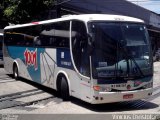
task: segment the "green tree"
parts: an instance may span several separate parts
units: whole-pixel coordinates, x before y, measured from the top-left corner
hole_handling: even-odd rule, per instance
[[[11,23],[19,24],[20,23],[24,23],[32,21],[36,19],[38,19],[38,18],[42,12],[44,12],[51,9],[54,4],[55,0],[3,0],[2,4],[1,2],[0,5],[0,15],[2,12],[2,18],[4,18]]]

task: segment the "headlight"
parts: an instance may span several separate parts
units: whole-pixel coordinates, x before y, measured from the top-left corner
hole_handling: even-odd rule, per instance
[[[145,86],[144,84],[144,88],[152,88],[153,86],[153,82],[149,82],[151,83],[147,83]]]

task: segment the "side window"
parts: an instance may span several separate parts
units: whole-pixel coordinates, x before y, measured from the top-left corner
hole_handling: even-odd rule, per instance
[[[4,42],[6,45],[10,45],[11,43],[11,34],[8,30],[3,32],[5,33],[4,36]]]
[[[24,36],[20,34],[18,34],[15,32],[7,32],[5,36],[5,41],[4,41],[7,45],[14,46],[18,45],[19,46],[23,45],[24,40]]]
[[[70,21],[64,21],[66,22],[49,23],[51,24],[39,25],[29,26],[21,28],[17,28],[9,31],[6,31],[5,39],[6,41],[4,42],[8,45],[26,46],[30,46],[49,47],[56,47],[69,48],[69,33]]]
[[[87,76],[89,77],[90,75],[90,70],[89,55],[87,51],[88,46],[87,41],[87,34],[86,27],[84,23],[79,21],[72,21],[72,30],[71,34],[72,38],[72,49],[73,57],[75,64],[75,65],[77,69],[82,75]]]
[[[25,46],[33,47],[34,45],[34,38],[37,36],[39,36],[39,33],[41,29],[39,29],[41,25],[38,25],[34,26],[29,26],[22,28],[17,29],[17,31],[16,32],[22,36],[23,36],[23,40],[22,44]]]
[[[57,47],[64,47],[69,48],[69,30],[70,22],[69,21],[67,22],[59,22],[57,25],[56,23],[54,36],[56,39],[57,43]]]
[[[5,36],[5,44],[9,45],[13,46],[11,45],[18,46],[31,46],[32,48],[33,44],[34,36],[32,34],[32,30],[31,32],[32,27],[30,26],[27,27],[14,29],[4,32],[6,33]]]
[[[40,35],[42,31],[42,27],[43,29],[42,25],[34,25],[36,26],[31,26],[33,27],[29,29],[30,33],[29,32],[28,36],[25,36],[25,40],[29,42],[26,43],[30,44],[28,43],[31,42],[33,42],[33,45],[36,46],[41,46],[42,44],[41,45]]]
[[[42,46],[55,47],[69,48],[69,29],[70,23],[68,20],[67,22],[63,22],[53,23],[45,25],[43,25],[43,29],[40,34],[40,37],[38,38],[40,41],[42,45]]]

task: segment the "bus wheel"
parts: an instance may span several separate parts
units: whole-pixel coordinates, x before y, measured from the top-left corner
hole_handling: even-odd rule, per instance
[[[19,76],[18,69],[17,65],[14,65],[13,71],[13,75],[16,80],[18,80]]]
[[[70,98],[69,93],[69,89],[67,81],[65,77],[61,77],[60,91],[62,99],[65,101],[69,100],[69,96]]]

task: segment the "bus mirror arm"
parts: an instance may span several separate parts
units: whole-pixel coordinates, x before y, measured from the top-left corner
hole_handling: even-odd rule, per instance
[[[127,45],[127,44],[126,40],[120,40],[120,43],[119,43],[121,47],[123,47]]]
[[[87,34],[88,40],[88,53],[91,55],[93,53],[94,47],[94,42],[92,38],[92,35],[91,34]]]

